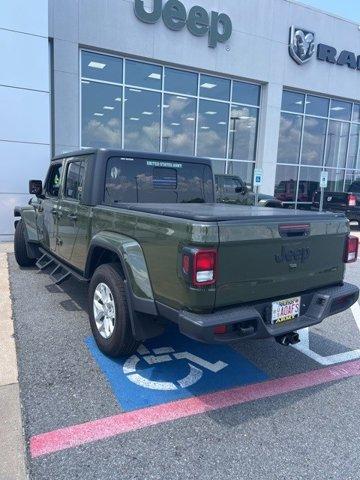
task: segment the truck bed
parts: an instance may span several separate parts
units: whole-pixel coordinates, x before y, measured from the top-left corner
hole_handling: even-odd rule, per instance
[[[190,203],[188,204],[170,204],[129,203],[125,204],[118,204],[118,208],[152,214],[203,222],[215,222],[258,219],[262,218],[280,222],[285,221],[298,221],[332,220],[338,217],[344,217],[344,214],[340,213],[335,214],[330,212],[313,212],[309,211],[259,207],[252,206],[234,205]]]
[[[281,299],[313,289],[341,284],[345,270],[343,260],[345,240],[349,230],[347,219],[342,213],[319,212],[222,204],[182,204],[120,203],[115,206],[98,206],[94,208],[93,225],[94,233],[105,230],[126,234],[140,243],[148,266],[156,300],[174,308],[200,312],[272,298]],[[179,272],[179,253],[184,246],[199,248],[216,248],[218,253],[217,279],[216,288],[211,287],[202,289],[188,288]]]

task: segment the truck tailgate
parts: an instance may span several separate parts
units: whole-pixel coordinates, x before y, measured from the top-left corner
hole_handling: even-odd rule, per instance
[[[276,218],[275,214],[271,215],[271,209],[263,209],[268,211],[266,215],[256,218],[219,222],[219,259],[216,304],[217,308],[241,303],[273,298],[283,298],[299,292],[342,282],[344,271],[343,257],[344,253],[345,239],[349,231],[347,220],[341,215],[289,211],[288,215]]]

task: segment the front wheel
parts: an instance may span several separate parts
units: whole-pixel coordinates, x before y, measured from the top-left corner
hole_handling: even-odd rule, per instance
[[[96,342],[100,350],[105,354],[112,357],[127,356],[134,352],[139,344],[133,336],[129,311],[126,295],[125,286],[119,265],[115,263],[110,264],[104,264],[97,268],[91,280],[89,290],[89,313],[91,329]]]
[[[14,238],[14,251],[16,260],[19,266],[24,267],[28,267],[32,266],[36,263],[36,259],[29,257],[27,251],[26,245],[25,230],[25,225],[23,221],[24,220],[20,220],[16,226]]]

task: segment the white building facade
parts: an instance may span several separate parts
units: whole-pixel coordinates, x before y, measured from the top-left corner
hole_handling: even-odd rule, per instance
[[[119,148],[212,157],[215,171],[240,176],[251,185],[254,167],[263,169],[264,181],[262,191],[276,196],[296,207],[305,208],[310,205],[322,171],[328,171],[329,189],[342,191],[360,175],[360,30],[356,24],[287,0],[98,0],[38,0],[34,9],[34,2],[4,0],[1,7],[6,13],[0,17],[0,48],[8,68],[0,72],[0,97],[4,106],[0,125],[0,146],[3,165],[0,181],[0,240],[12,235],[12,207],[28,201],[27,184],[29,178],[43,177],[51,154],[87,147]]]

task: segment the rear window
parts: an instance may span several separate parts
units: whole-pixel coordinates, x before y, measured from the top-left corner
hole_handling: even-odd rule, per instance
[[[214,202],[212,169],[208,165],[184,162],[161,161],[133,158],[125,158],[113,157],[108,160],[106,172],[105,203],[111,205],[122,203],[210,203]]]

